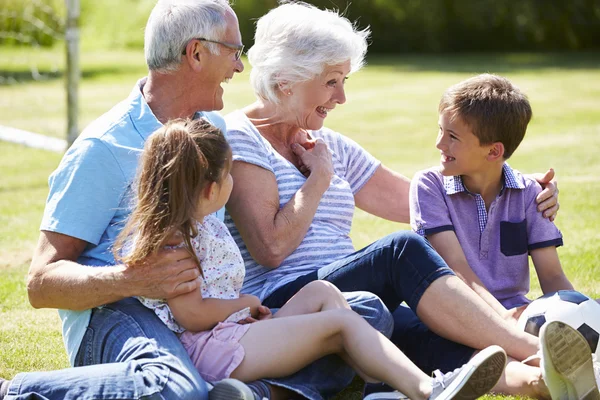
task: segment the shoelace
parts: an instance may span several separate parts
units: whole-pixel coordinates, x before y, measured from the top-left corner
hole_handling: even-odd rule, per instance
[[[448,372],[446,373],[442,373],[439,369],[432,372],[432,386],[435,386],[436,384],[440,384],[442,388],[446,388],[445,382],[451,378],[460,368],[458,368],[453,371]]]

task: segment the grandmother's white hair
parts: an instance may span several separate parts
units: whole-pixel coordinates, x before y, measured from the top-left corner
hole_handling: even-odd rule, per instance
[[[321,74],[327,65],[335,65],[350,61],[352,73],[363,67],[367,48],[367,39],[370,34],[369,29],[359,30],[349,20],[333,10],[322,10],[303,2],[287,2],[270,11],[258,20],[255,35],[255,43],[248,52],[248,60],[252,67],[250,79],[256,95],[262,99],[275,104],[279,103],[278,90],[280,85],[287,87],[297,83],[307,81]]]
[[[145,31],[145,57],[149,70],[166,73],[176,71],[181,63],[183,50],[191,39],[203,37],[208,39],[219,40],[226,30],[226,24],[225,15],[230,6],[229,0],[158,0],[149,17]],[[204,42],[210,52],[214,54],[219,54],[218,44]]]

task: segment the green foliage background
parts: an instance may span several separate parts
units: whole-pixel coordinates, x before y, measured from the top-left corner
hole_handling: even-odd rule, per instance
[[[539,51],[600,49],[600,1],[596,0],[357,0],[312,0],[308,2],[323,8],[343,10],[348,17],[362,28],[370,26],[372,33],[371,53],[485,51]],[[155,0],[81,0],[81,26],[86,35],[93,38],[93,45],[113,48],[141,47],[143,43],[143,28]],[[23,16],[34,7],[34,15],[53,29],[61,31],[62,27],[57,22],[65,13],[63,0],[0,0],[0,31],[32,32],[41,45],[50,45],[57,39],[24,20]],[[242,35],[247,46],[251,45],[255,20],[278,4],[278,0],[236,0],[233,5],[239,18]],[[16,41],[0,37],[0,43]]]

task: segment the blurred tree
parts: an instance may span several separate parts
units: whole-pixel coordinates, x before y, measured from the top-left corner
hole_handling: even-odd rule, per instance
[[[339,9],[361,28],[370,26],[372,33],[370,53],[486,51],[563,51],[600,49],[600,0],[350,0],[307,0],[320,8]],[[97,47],[143,47],[143,29],[150,11],[156,0],[81,0],[82,44]],[[64,15],[64,0],[0,0],[0,43],[15,42],[14,36],[33,37],[40,45],[51,45],[59,35],[46,35],[45,31],[61,32]],[[239,19],[242,36],[247,47],[252,45],[256,20],[278,4],[278,0],[237,0],[232,3]]]

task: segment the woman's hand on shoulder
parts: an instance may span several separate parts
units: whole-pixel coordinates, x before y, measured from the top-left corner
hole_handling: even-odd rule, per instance
[[[538,203],[538,211],[543,213],[543,216],[551,221],[555,219],[560,206],[558,199],[559,190],[557,181],[554,179],[555,171],[551,168],[544,174],[538,173],[532,174],[533,178],[541,185],[543,189],[536,198],[536,202]]]
[[[333,174],[333,166],[331,153],[326,143],[322,139],[319,138],[306,144],[293,143],[292,150],[298,158],[300,162],[300,170],[307,178],[314,172],[318,177],[328,178],[328,183],[329,183]]]

